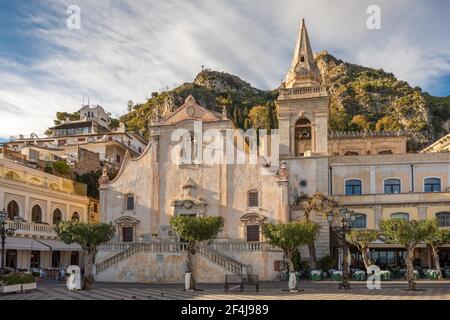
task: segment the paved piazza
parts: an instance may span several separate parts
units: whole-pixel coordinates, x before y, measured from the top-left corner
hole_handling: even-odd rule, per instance
[[[261,283],[260,292],[256,293],[253,288],[249,288],[245,293],[235,292],[225,293],[221,285],[198,285],[203,291],[189,292],[182,291],[183,285],[166,285],[103,283],[96,283],[91,291],[68,292],[64,283],[50,282],[39,283],[36,291],[19,294],[1,295],[0,300],[137,300],[257,300],[319,300],[323,299],[332,300],[450,300],[450,281],[431,282],[425,281],[418,281],[418,288],[425,291],[408,292],[403,290],[407,287],[406,282],[397,282],[382,283],[382,290],[368,290],[363,283],[352,283],[352,290],[346,291],[337,289],[337,282],[308,282],[302,281],[299,286],[305,290],[294,294],[281,291],[288,286],[286,282]]]

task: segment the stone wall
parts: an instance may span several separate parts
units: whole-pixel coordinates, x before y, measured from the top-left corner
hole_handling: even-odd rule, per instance
[[[186,266],[186,253],[166,253],[141,252],[121,261],[110,268],[96,275],[95,280],[101,282],[160,283],[183,283]],[[279,271],[274,271],[274,260],[283,260],[283,254],[280,252],[227,252],[227,255],[245,264],[250,264],[252,268],[251,274],[258,274],[260,281],[274,281],[279,280]],[[226,274],[230,274],[230,272],[215,264],[199,254],[195,255],[196,281],[202,283],[223,283]],[[96,258],[96,263],[100,262],[117,253],[118,252],[99,252]]]
[[[78,174],[84,174],[93,171],[97,171],[101,169],[100,162],[100,155],[97,153],[88,150],[83,148],[78,148],[78,160],[75,166],[74,172]]]

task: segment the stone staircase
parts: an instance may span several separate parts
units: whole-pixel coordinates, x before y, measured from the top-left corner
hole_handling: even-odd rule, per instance
[[[217,265],[234,274],[239,275],[251,274],[251,266],[245,265],[234,259],[229,257],[222,253],[216,250],[209,246],[203,245],[199,245],[197,249],[197,253],[204,257],[211,262]]]
[[[119,252],[99,263],[95,264],[95,269],[97,274],[102,272],[110,268],[120,262],[140,252],[169,253],[186,252],[187,247],[187,243],[163,242],[156,242],[152,243],[112,244],[105,244],[101,249],[112,250],[119,250]],[[213,263],[236,275],[251,274],[251,266],[245,265],[234,259],[229,257],[210,246],[204,245],[199,245],[197,249],[197,253]]]
[[[184,243],[172,243],[156,242],[154,243],[139,243],[127,244],[127,248],[112,256],[99,263],[95,264],[97,274],[100,273],[116,264],[125,259],[132,256],[137,253],[142,252],[168,253],[173,252],[182,252],[186,251],[187,245]],[[105,247],[107,248],[112,246],[107,244]],[[121,246],[122,248],[125,246]]]

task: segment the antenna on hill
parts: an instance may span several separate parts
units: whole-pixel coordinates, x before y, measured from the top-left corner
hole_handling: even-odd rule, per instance
[[[201,71],[203,72],[205,67],[203,64],[201,67]]]
[[[84,102],[84,98],[85,98],[83,94],[83,101],[82,106],[84,107],[85,106]]]

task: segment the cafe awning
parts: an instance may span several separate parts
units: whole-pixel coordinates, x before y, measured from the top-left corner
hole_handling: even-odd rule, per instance
[[[39,242],[31,238],[15,237],[8,237],[6,238],[5,247],[7,249],[22,250],[39,251],[50,251],[50,248]]]
[[[44,245],[49,249],[47,250],[58,251],[82,251],[82,249],[80,245],[76,243],[68,244],[64,243],[64,242],[59,240],[39,239],[38,241],[43,245]]]

